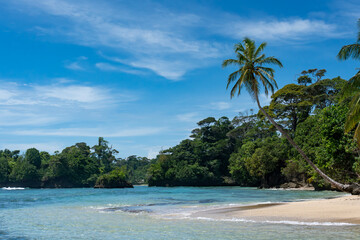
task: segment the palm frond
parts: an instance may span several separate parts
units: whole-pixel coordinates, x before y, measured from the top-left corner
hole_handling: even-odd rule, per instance
[[[266,81],[263,75],[261,74],[259,74],[260,78],[260,79],[262,82],[264,90],[266,96],[268,96],[269,92],[268,87],[267,88],[268,84],[267,85]]]
[[[260,62],[264,59],[266,58],[265,54],[263,54],[261,55],[254,60],[254,63],[256,63]]]
[[[274,71],[275,73],[274,69],[268,67],[260,66],[255,69],[259,70],[260,69],[265,72],[268,73],[270,78],[273,78],[274,76]]]
[[[272,84],[268,83],[272,85],[273,84],[277,89],[278,87],[276,80],[275,82],[274,75],[274,70],[270,68],[262,67],[258,67],[258,71],[262,73],[260,74],[266,74],[264,75],[268,77],[266,78],[268,78],[272,81]],[[273,90],[272,93],[274,92]]]
[[[347,118],[345,124],[345,132],[347,133],[351,131],[360,121],[360,93],[357,93],[353,98],[351,102],[350,101],[350,106]]]
[[[222,66],[223,68],[228,66],[231,65],[235,65],[239,64],[239,60],[235,59],[226,59],[228,60],[224,60],[222,64]]]
[[[349,80],[344,86],[341,91],[340,95],[341,97],[340,101],[342,101],[349,97],[353,96],[355,93],[360,91],[360,70],[357,74],[350,79]]]
[[[236,82],[231,90],[231,98],[233,98],[237,92],[238,95],[240,95],[241,90],[243,86],[243,84],[246,79],[246,75],[248,71],[248,70],[243,71],[243,69],[241,69],[236,72],[238,72],[237,75],[241,74],[240,75],[240,77],[239,77],[237,82]],[[229,85],[229,80],[228,82],[228,84],[227,89]],[[229,79],[230,81],[230,76]],[[235,78],[234,79],[235,81]]]
[[[254,55],[254,57],[257,57],[264,49],[267,45],[267,44],[268,43],[264,42],[260,44],[256,51]]]
[[[358,124],[355,130],[354,135],[354,140],[356,140],[358,146],[360,147],[360,124]]]
[[[239,62],[239,64],[244,64],[245,63],[247,59],[243,54],[244,53],[238,52],[237,53],[237,58]]]
[[[249,80],[244,83],[244,84],[247,90],[251,97],[255,100],[257,98],[255,97],[259,95],[259,92],[258,81],[254,80],[256,81],[249,81]],[[250,75],[249,78],[250,80]]]
[[[342,47],[337,56],[339,60],[345,60],[349,58],[360,59],[360,44],[358,43],[353,44],[347,45]]]
[[[226,89],[228,89],[229,85],[238,78],[239,74],[241,74],[240,70],[239,70],[237,71],[236,71],[232,73],[229,75]]]
[[[274,57],[268,57],[264,59],[261,61],[257,63],[260,65],[267,64],[271,64],[276,65],[280,67],[283,67],[282,63],[276,58]]]
[[[260,70],[259,72],[258,70],[258,75],[261,80],[264,87],[265,93],[267,97],[269,92],[268,87],[273,95],[274,91],[274,87],[273,85],[265,75],[264,75],[262,70]]]
[[[238,43],[234,45],[234,48],[235,52],[244,52],[245,50],[244,45],[243,47],[242,43]]]
[[[240,94],[242,86],[243,85],[238,84],[234,84],[233,88],[231,90],[230,94],[230,98],[233,98],[235,95],[237,91],[238,88],[238,94]]]
[[[249,38],[245,37],[247,38],[244,38],[243,42],[245,46],[245,53],[246,57],[250,60],[253,60],[254,59],[255,47],[255,42]]]

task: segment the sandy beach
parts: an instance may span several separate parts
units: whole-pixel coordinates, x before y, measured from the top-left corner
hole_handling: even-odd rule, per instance
[[[346,196],[332,199],[314,200],[297,202],[281,203],[259,204],[258,205],[235,207],[226,208],[203,211],[193,214],[193,217],[219,219],[242,219],[258,221],[286,221],[309,222],[332,223],[341,223],[360,224],[360,196],[350,196]]]

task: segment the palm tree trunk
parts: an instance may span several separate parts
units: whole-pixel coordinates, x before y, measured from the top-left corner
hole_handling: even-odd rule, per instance
[[[304,152],[294,141],[282,128],[282,127],[277,124],[274,120],[261,106],[257,95],[255,95],[258,106],[260,110],[269,120],[283,136],[287,137],[286,138],[289,142],[300,154],[305,160],[322,178],[329,183],[334,187],[339,190],[353,193],[353,189],[358,187],[359,186],[355,186],[346,184],[342,184],[334,180],[321,171],[307,156]]]

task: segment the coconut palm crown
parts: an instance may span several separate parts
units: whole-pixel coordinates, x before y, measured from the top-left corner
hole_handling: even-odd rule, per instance
[[[359,19],[357,24],[358,28],[359,29],[356,43],[343,46],[339,52],[337,56],[340,60],[346,60],[350,58],[359,59],[360,59],[360,19]]]
[[[254,41],[246,37],[241,43],[235,44],[236,59],[230,59],[224,60],[222,66],[226,67],[230,65],[235,65],[240,68],[229,75],[227,83],[227,89],[234,81],[235,83],[231,90],[231,98],[240,94],[242,87],[245,86],[249,94],[257,101],[261,87],[263,87],[266,95],[268,95],[269,91],[274,94],[274,87],[278,87],[276,82],[274,79],[274,70],[264,65],[272,64],[281,67],[284,65],[275,57],[266,57],[263,51],[267,44],[266,42],[261,43],[257,49]]]

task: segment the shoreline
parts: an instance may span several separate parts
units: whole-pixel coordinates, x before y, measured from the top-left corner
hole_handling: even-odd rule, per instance
[[[190,216],[192,217],[202,219],[208,219],[229,221],[244,220],[242,221],[275,222],[297,222],[307,224],[305,223],[333,224],[360,224],[360,196],[347,195],[345,196],[328,199],[312,200],[293,202],[256,204],[247,206],[220,208],[196,212]]]

